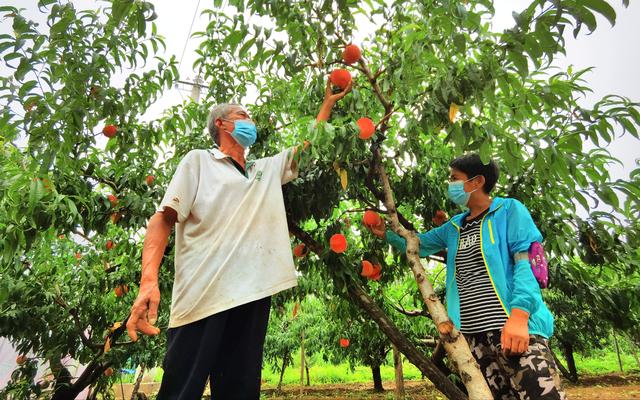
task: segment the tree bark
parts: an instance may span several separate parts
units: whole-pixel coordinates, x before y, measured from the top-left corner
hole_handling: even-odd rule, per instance
[[[392,345],[394,363],[395,375],[395,389],[394,393],[396,399],[400,399],[404,397],[405,393],[403,373],[402,356],[395,345]]]
[[[377,366],[371,366],[372,374],[374,385],[374,391],[378,393],[384,392],[384,387],[383,389],[381,374],[380,369],[380,365],[375,365]]]
[[[300,386],[300,394],[301,396],[303,392],[304,380],[304,368],[305,364],[304,345],[304,330],[302,330],[301,333],[301,355]]]
[[[283,358],[282,365],[280,373],[279,382],[277,388],[277,392],[281,392],[281,388],[284,374],[286,366],[286,362],[289,354],[289,351],[286,351]]]
[[[304,374],[305,370],[304,368],[305,364],[304,343],[304,331],[302,331],[301,334],[301,351],[300,355],[301,359],[300,382],[301,387],[304,383]]]
[[[624,373],[622,360],[621,358],[619,346],[616,333],[615,334],[615,329],[612,329],[612,332],[614,340],[619,367],[621,373]]]
[[[145,367],[144,365],[140,365],[140,373],[139,373],[134,385],[131,395],[130,400],[136,400],[139,389],[143,378],[144,377]]]
[[[388,212],[391,228],[406,240],[406,255],[424,301],[434,322],[438,328],[442,324],[451,323],[446,310],[435,293],[431,284],[427,278],[419,256],[419,239],[414,231],[409,231],[400,224],[397,215],[393,194],[386,171],[382,165],[380,152],[378,148],[374,152],[374,166],[382,183],[385,196],[384,204]],[[492,400],[493,396],[479,367],[473,356],[463,335],[454,328],[451,333],[440,336],[451,361],[457,369],[471,400]]]
[[[305,367],[307,380],[306,386],[310,386],[310,385],[309,368],[308,363],[305,363]]]
[[[573,347],[571,343],[562,341],[562,345],[563,349],[563,354],[567,363],[567,367],[569,371],[569,373],[572,378],[571,382],[575,381],[576,383],[578,379],[578,375],[573,352]]]

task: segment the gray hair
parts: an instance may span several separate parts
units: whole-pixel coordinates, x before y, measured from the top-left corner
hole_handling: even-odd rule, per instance
[[[219,139],[218,130],[215,124],[215,120],[227,117],[234,109],[239,107],[242,108],[242,106],[238,104],[228,103],[223,103],[213,107],[209,114],[207,127],[210,135],[215,144],[219,144]]]

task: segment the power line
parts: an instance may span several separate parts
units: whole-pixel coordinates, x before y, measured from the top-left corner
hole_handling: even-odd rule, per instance
[[[199,8],[200,0],[198,0],[198,1],[192,20],[188,35],[187,35],[180,60],[178,69],[179,73],[183,59],[186,49],[191,33],[197,13],[197,12]]]

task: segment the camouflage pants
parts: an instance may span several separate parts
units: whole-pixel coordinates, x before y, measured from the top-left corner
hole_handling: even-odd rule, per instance
[[[479,364],[495,400],[566,400],[566,396],[561,386],[557,368],[546,339],[536,335],[531,335],[528,349],[524,354],[517,356],[506,356],[501,350],[501,330],[497,330],[465,335],[473,355]]]

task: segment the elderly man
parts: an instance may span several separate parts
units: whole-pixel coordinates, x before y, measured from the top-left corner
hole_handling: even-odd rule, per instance
[[[263,348],[269,315],[271,296],[296,285],[296,275],[290,248],[285,210],[281,186],[298,176],[294,158],[297,148],[286,150],[274,156],[251,161],[245,161],[245,150],[256,141],[256,128],[246,110],[238,105],[225,104],[214,107],[209,116],[208,129],[215,143],[212,149],[190,151],[181,161],[155,214],[149,221],[142,254],[142,275],[139,293],[132,307],[127,329],[132,340],[137,340],[137,330],[150,336],[161,332],[155,325],[160,295],[158,284],[158,272],[171,230],[176,224],[175,255],[175,272],[163,378],[157,399],[201,399],[207,379],[210,379],[212,396],[216,399],[259,399]],[[351,87],[334,94],[328,81],[326,93],[317,118],[318,122],[327,120],[335,103],[349,92]]]

